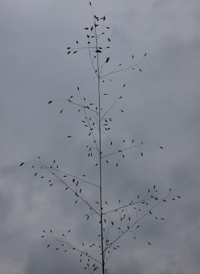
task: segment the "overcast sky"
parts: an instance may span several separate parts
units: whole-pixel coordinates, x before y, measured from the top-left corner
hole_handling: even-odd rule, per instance
[[[111,27],[106,32],[111,41],[102,40],[103,45],[112,47],[102,55],[101,63],[109,56],[110,60],[105,69],[105,74],[121,63],[123,68],[131,64],[133,54],[135,65],[147,54],[140,64],[141,72],[137,68],[132,71],[115,74],[102,85],[102,93],[108,93],[112,96],[102,97],[102,104],[107,108],[121,93],[123,84],[126,84],[121,98],[107,116],[112,117],[111,130],[106,132],[114,144],[111,148],[108,137],[103,134],[103,150],[105,154],[115,149],[122,141],[127,140],[120,148],[124,148],[134,139],[134,144],[149,143],[141,147],[143,156],[140,149],[127,150],[124,157],[109,157],[109,165],[103,164],[103,189],[110,208],[115,208],[120,198],[122,205],[145,195],[155,184],[160,197],[167,195],[171,187],[174,195],[180,195],[181,199],[171,200],[158,206],[155,210],[156,216],[165,218],[164,222],[148,216],[142,220],[135,241],[133,234],[127,233],[118,243],[120,247],[110,258],[107,265],[110,274],[192,274],[200,274],[200,141],[200,5],[198,0],[92,0],[94,12],[97,16],[106,16],[105,25]],[[96,79],[92,68],[87,49],[68,56],[66,47],[76,47],[76,39],[80,46],[87,46],[87,41],[85,27],[90,27],[93,22],[91,9],[87,0],[34,0],[1,0],[0,7],[1,63],[0,122],[1,128],[0,159],[0,272],[6,274],[88,273],[76,252],[70,251],[54,250],[61,244],[54,242],[47,250],[47,245],[53,241],[49,238],[40,238],[44,231],[53,230],[52,236],[58,237],[70,231],[68,241],[78,247],[99,241],[98,219],[93,216],[87,221],[85,214],[89,213],[88,208],[80,200],[75,205],[75,196],[65,189],[62,184],[56,183],[50,188],[48,180],[40,179],[41,174],[33,176],[39,169],[32,169],[33,162],[40,156],[43,163],[50,166],[54,158],[62,170],[80,177],[83,173],[90,182],[98,183],[97,154],[88,159],[88,151],[82,139],[90,143],[87,130],[82,122],[84,115],[75,105],[68,104],[60,115],[60,110],[65,106],[66,101],[56,101],[48,105],[49,100],[66,99],[73,95],[74,102],[81,102],[76,87],[80,87],[81,96],[94,103],[97,98]],[[95,207],[96,193],[92,186],[84,194]],[[78,138],[67,139],[68,134]],[[26,163],[20,168],[20,162]],[[44,171],[45,176],[52,176]]]

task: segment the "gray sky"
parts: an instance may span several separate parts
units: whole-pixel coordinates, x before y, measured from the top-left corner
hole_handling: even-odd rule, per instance
[[[119,243],[120,249],[114,252],[107,265],[110,274],[131,273],[144,274],[200,274],[200,173],[199,169],[200,157],[200,126],[199,122],[200,112],[199,74],[200,68],[200,6],[197,0],[150,0],[146,1],[114,0],[92,0],[93,8],[98,17],[106,16],[106,25],[111,28],[106,32],[111,40],[111,49],[102,56],[102,63],[108,55],[111,58],[104,71],[108,72],[121,63],[123,67],[130,66],[132,53],[136,64],[148,53],[140,65],[142,74],[138,69],[113,75],[102,87],[102,93],[108,93],[116,98],[120,93],[124,83],[123,98],[115,105],[125,112],[121,112],[116,108],[112,109],[108,116],[113,118],[112,127],[109,133],[114,149],[125,139],[128,145],[135,138],[135,144],[149,143],[141,147],[144,157],[139,156],[141,152],[138,148],[127,151],[124,159],[115,156],[109,158],[109,165],[104,165],[103,179],[105,198],[109,203],[110,208],[117,207],[119,198],[122,204],[135,200],[138,194],[142,197],[155,185],[161,198],[167,195],[170,187],[173,194],[181,196],[181,200],[169,201],[158,206],[155,210],[156,217],[165,217],[164,221],[154,219],[148,216],[142,220],[136,240],[132,240],[135,235],[127,233]],[[79,201],[75,206],[75,196],[64,190],[64,186],[58,183],[49,188],[48,180],[33,176],[36,171],[30,168],[39,155],[43,164],[50,165],[55,158],[61,169],[71,174],[77,175],[86,174],[89,181],[96,183],[98,171],[95,165],[97,159],[87,157],[88,152],[84,143],[80,139],[87,140],[88,133],[82,122],[84,116],[74,105],[69,105],[59,114],[66,101],[56,101],[49,105],[47,101],[74,96],[74,101],[78,100],[77,85],[83,97],[89,102],[95,102],[97,96],[96,81],[87,50],[68,56],[66,47],[70,46],[75,47],[78,39],[80,47],[87,45],[86,32],[83,27],[90,27],[92,23],[92,12],[86,0],[47,1],[2,0],[0,6],[1,66],[0,121],[1,128],[0,161],[0,272],[6,274],[88,273],[83,271],[84,263],[79,263],[79,255],[72,251],[64,253],[60,250],[54,251],[59,243],[54,243],[47,249],[51,239],[41,237],[43,229],[47,231],[53,229],[53,235],[57,237],[71,229],[68,240],[79,248],[84,241],[86,245],[99,241],[98,220],[93,216],[86,222],[88,208]],[[85,196],[94,205],[96,192],[87,187]],[[108,138],[104,134],[103,141],[103,153],[111,151]],[[113,102],[112,97],[102,97],[102,103],[106,107]],[[67,139],[68,134],[79,138]],[[20,162],[26,162],[23,167],[19,167]],[[104,47],[109,45],[102,39]],[[115,166],[119,160],[119,167]]]

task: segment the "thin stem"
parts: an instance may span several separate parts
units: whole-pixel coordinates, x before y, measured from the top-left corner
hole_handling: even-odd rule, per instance
[[[149,214],[149,210],[144,214],[137,220],[128,228],[121,234],[109,245],[105,248],[104,252],[108,249],[123,236],[125,236],[123,235],[130,231],[131,227],[132,228],[146,216]],[[150,211],[151,211],[161,203],[163,202],[163,199],[161,200],[153,206],[151,207]],[[165,200],[168,196],[169,198],[169,194],[164,198]]]
[[[82,182],[92,185],[98,188],[100,187],[95,184],[83,179],[79,177],[63,171],[56,169],[52,167],[51,170],[58,171],[56,172],[62,173],[70,177],[72,177],[76,179],[81,181]]]
[[[106,215],[110,213],[115,212],[121,209],[126,208],[130,206],[135,205],[140,203],[145,202],[152,199],[152,197],[147,197],[146,195],[146,197],[136,202],[130,202],[130,203],[120,207],[118,207],[114,209],[108,211],[103,214],[104,215]]]
[[[62,183],[72,191],[75,195],[79,198],[91,209],[99,216],[100,215],[98,211],[93,208],[88,202],[88,201],[83,198],[79,195],[77,196],[76,193],[77,195],[76,191],[75,191],[65,182],[56,174],[51,170],[52,169],[48,167],[41,162],[39,161],[40,164],[47,170],[52,173],[52,174],[55,178]]]
[[[60,242],[64,244],[69,247],[71,248],[69,249],[75,250],[80,253],[84,255],[89,258],[90,258],[96,262],[100,264],[101,264],[101,262],[90,255],[84,251],[81,250],[73,246],[67,242],[66,242],[55,237],[54,236],[46,235],[47,236],[53,238],[51,239],[55,239],[55,241]]]
[[[102,196],[102,157],[101,144],[102,146],[101,137],[101,103],[100,84],[100,78],[101,80],[100,71],[99,61],[98,46],[98,38],[96,28],[96,24],[94,19],[95,43],[96,41],[97,64],[97,69],[98,87],[98,114],[99,122],[98,120],[99,132],[99,177],[100,195],[100,216],[101,234],[101,249],[102,267],[102,274],[106,273],[105,272],[104,267],[105,269],[105,261],[104,256],[105,258],[104,250],[103,223],[103,215]]]
[[[119,150],[113,152],[106,155],[102,156],[102,159],[113,155],[119,153],[123,152],[124,151],[129,150],[133,148],[138,148],[143,145],[147,143],[140,143],[140,144],[133,146],[128,147],[123,149],[119,149]]]

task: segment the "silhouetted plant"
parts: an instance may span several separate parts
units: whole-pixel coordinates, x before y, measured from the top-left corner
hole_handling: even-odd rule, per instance
[[[85,144],[88,151],[86,156],[95,158],[95,166],[97,167],[99,176],[98,183],[88,181],[86,175],[77,176],[61,170],[54,159],[51,165],[44,164],[39,157],[32,166],[35,170],[35,176],[40,175],[40,178],[48,180],[49,186],[59,182],[63,185],[65,189],[75,195],[75,205],[79,200],[88,207],[88,211],[85,215],[86,220],[90,219],[92,215],[98,216],[99,230],[98,237],[96,242],[86,246],[84,241],[78,248],[69,241],[69,237],[70,229],[66,233],[61,235],[61,238],[53,236],[51,229],[48,234],[44,229],[42,237],[51,237],[53,241],[47,245],[48,249],[55,241],[61,245],[54,249],[63,251],[74,250],[80,254],[80,262],[85,262],[84,266],[91,274],[98,269],[102,274],[109,273],[105,266],[112,253],[120,247],[117,244],[118,240],[128,232],[133,234],[134,239],[138,236],[137,232],[140,226],[140,221],[148,215],[156,219],[164,220],[164,218],[158,217],[153,214],[153,209],[161,203],[166,202],[169,198],[175,201],[175,197],[181,198],[172,194],[170,189],[166,197],[159,197],[155,184],[141,199],[138,194],[136,201],[131,200],[124,204],[119,200],[115,206],[104,200],[102,172],[102,162],[109,164],[108,159],[117,154],[119,155],[118,161],[114,164],[118,167],[120,157],[125,158],[125,154],[127,150],[136,149],[140,149],[140,155],[143,156],[142,146],[147,143],[141,142],[135,145],[134,138],[127,147],[125,138],[112,152],[103,153],[102,144],[102,134],[106,137],[111,147],[113,147],[113,143],[112,138],[107,134],[111,131],[112,117],[107,116],[112,108],[116,108],[123,113],[123,109],[116,107],[118,101],[122,99],[122,94],[126,84],[122,85],[120,96],[113,98],[113,102],[109,107],[105,108],[101,105],[101,97],[110,95],[107,93],[102,94],[101,85],[113,74],[130,71],[137,69],[141,72],[140,63],[147,54],[145,53],[142,59],[137,64],[133,64],[134,56],[131,56],[131,62],[129,66],[124,67],[120,64],[109,72],[104,74],[104,68],[110,60],[110,57],[103,58],[101,53],[109,51],[110,46],[103,46],[102,38],[106,39],[109,45],[110,39],[107,33],[109,27],[105,25],[106,18],[104,15],[100,18],[95,15],[92,8],[91,2],[89,2],[93,15],[93,23],[91,27],[85,27],[87,42],[86,46],[80,47],[78,41],[76,41],[76,47],[67,47],[67,54],[75,54],[83,50],[88,50],[91,64],[97,79],[97,90],[98,98],[97,102],[89,102],[83,97],[78,86],[77,90],[80,100],[78,103],[72,95],[65,99],[66,103],[60,111],[61,114],[67,106],[71,104],[78,108],[78,112],[82,112],[83,116],[82,124],[88,129],[88,140]],[[93,197],[94,202],[91,202],[86,196],[86,186],[97,189],[98,191],[98,197]],[[51,174],[50,178],[44,174],[44,169]],[[47,103],[51,104],[57,100],[52,100]],[[163,147],[155,143],[161,150]],[[70,135],[67,138],[77,138]],[[150,245],[152,244],[139,236]],[[94,249],[100,250],[96,253]],[[23,161],[20,166],[24,165]]]

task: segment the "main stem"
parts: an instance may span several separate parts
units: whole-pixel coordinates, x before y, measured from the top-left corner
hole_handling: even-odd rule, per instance
[[[103,227],[103,215],[102,196],[102,162],[101,137],[101,104],[100,85],[100,78],[99,59],[99,55],[97,51],[97,69],[98,87],[98,115],[99,119],[98,121],[99,127],[98,131],[99,129],[99,174],[100,198],[100,217],[101,235],[101,249],[102,267],[102,274],[106,273],[105,272],[105,261],[104,257],[105,257],[104,250],[104,246]],[[98,49],[98,39],[96,31],[96,26],[95,29],[96,47],[96,52]],[[94,25],[95,27],[95,24]]]
[[[104,259],[104,248],[103,225],[103,214],[102,197],[102,159],[101,142],[101,118],[100,113],[101,115],[100,100],[100,78],[98,75],[98,87],[99,99],[98,97],[99,103],[99,171],[100,189],[100,215],[101,233],[101,247],[102,265],[102,274],[104,274],[104,268],[105,264]]]

